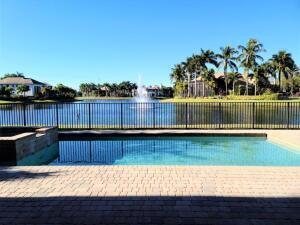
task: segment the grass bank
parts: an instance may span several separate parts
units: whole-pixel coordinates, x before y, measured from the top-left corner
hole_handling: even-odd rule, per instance
[[[0,104],[4,104],[17,103],[53,103],[68,102],[79,101],[75,99],[71,100],[30,100],[26,99],[28,100],[14,100],[16,101],[8,100],[0,100]]]
[[[121,100],[132,99],[132,97],[95,97],[92,96],[88,97],[77,97],[74,99],[79,100]]]
[[[224,99],[212,98],[171,98],[167,99],[164,99],[159,102],[163,102],[179,103],[194,102],[300,102],[300,99],[298,98],[291,99],[285,100],[271,100],[265,99],[267,100],[255,99],[239,99],[231,100],[233,99],[228,99],[222,98]]]

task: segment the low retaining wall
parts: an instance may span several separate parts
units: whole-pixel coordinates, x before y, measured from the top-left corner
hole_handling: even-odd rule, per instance
[[[26,129],[12,128],[1,128],[1,132],[4,133],[3,137],[0,136],[0,165],[16,165],[18,161],[43,149],[49,146],[58,141],[58,132],[56,127],[35,128],[29,127],[28,131],[34,130],[31,132],[19,133],[26,131]],[[5,135],[5,130],[12,132],[17,135],[11,136]]]

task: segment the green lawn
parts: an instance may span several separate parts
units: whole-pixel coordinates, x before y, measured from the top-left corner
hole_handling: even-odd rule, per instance
[[[8,101],[0,100],[0,104],[11,103],[17,103],[14,101]]]
[[[14,101],[0,100],[0,104],[4,104],[15,103],[24,103],[22,102],[29,103],[53,103],[62,102],[64,101],[50,100],[32,100],[28,101],[30,100],[22,101],[18,100]],[[68,102],[70,101],[69,99]]]
[[[89,97],[77,97],[74,99],[79,100],[121,100],[126,99],[130,99],[133,97],[95,97],[91,96]]]
[[[170,98],[168,99],[161,100],[161,102],[182,103],[191,102],[300,102],[300,99],[278,100],[252,100],[254,99],[248,100],[245,99],[241,100],[229,100],[225,99],[207,98]]]
[[[225,99],[209,98],[168,98],[164,99],[160,99],[160,102],[164,102],[168,103],[169,102],[174,103],[199,102],[300,102],[300,98],[296,98],[287,100],[252,100],[254,99],[246,100],[247,99],[239,100],[229,100]],[[118,100],[131,99],[131,97],[79,97],[75,98],[75,101],[90,100],[98,100],[96,99],[103,100]],[[32,102],[35,103],[51,103],[62,102],[64,101],[48,100],[34,100],[25,102],[30,103]],[[17,101],[12,101],[0,100],[0,104],[15,103],[22,103],[22,101],[16,100]]]

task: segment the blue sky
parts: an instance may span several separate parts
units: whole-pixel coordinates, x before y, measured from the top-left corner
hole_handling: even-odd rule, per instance
[[[172,67],[175,63],[180,62],[193,53],[197,53],[201,48],[213,50],[218,53],[219,46],[245,44],[249,38],[256,38],[262,42],[268,51],[262,55],[267,59],[274,53],[281,49],[285,49],[293,55],[297,63],[300,64],[300,0],[257,0],[247,1],[219,0],[211,1],[189,0],[105,0],[86,1],[68,0],[0,0],[0,74],[19,71],[36,79],[54,84],[61,83],[77,88],[80,82],[119,82],[123,80],[137,81],[138,73],[142,75],[145,84],[161,84],[170,85],[169,75]]]

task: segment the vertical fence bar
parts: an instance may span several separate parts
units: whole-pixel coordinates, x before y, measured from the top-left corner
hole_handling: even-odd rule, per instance
[[[287,127],[289,130],[290,124],[290,102],[288,102],[287,105]]]
[[[58,113],[59,115],[58,110],[58,103],[56,103],[56,124],[58,128],[59,126],[59,124]]]
[[[155,128],[155,103],[151,103],[154,105],[152,105],[153,111],[153,128]]]
[[[121,129],[123,129],[123,103],[121,103],[120,107],[121,105],[120,115]]]
[[[88,115],[88,120],[89,126],[88,124],[90,130],[91,128],[91,103],[88,103],[88,113],[89,117]]]
[[[185,126],[187,130],[188,124],[188,103],[186,103],[185,106],[185,115],[186,117]]]
[[[252,129],[256,128],[255,127],[255,116],[256,118],[255,109],[255,102],[253,102],[252,105]]]
[[[23,103],[23,125],[26,126],[27,125],[26,116],[26,103]]]
[[[219,107],[218,106],[219,111],[218,109],[219,113],[218,112],[219,115],[219,130],[221,127],[221,103],[220,101],[218,105]]]

